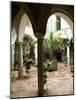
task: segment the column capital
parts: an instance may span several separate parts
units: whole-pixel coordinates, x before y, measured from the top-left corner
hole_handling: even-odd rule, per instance
[[[23,45],[23,42],[16,42],[15,44],[19,46],[19,45]]]
[[[39,32],[38,32],[34,35],[39,39],[43,38],[45,34],[43,34]]]

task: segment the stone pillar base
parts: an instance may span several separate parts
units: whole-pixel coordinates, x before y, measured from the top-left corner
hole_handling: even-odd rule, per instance
[[[18,73],[18,79],[22,79],[23,77],[23,66],[19,66]]]

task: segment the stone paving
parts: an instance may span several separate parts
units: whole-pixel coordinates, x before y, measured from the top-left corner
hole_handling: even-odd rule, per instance
[[[48,75],[47,80],[47,84],[46,84],[48,88],[47,90],[45,85],[44,89],[45,87],[44,96],[62,95],[66,95],[73,94],[73,80],[72,73],[70,73],[69,68],[69,67],[63,65],[65,64],[60,63],[58,63],[57,71],[49,72],[47,72],[47,77]],[[25,77],[24,79],[20,80],[16,79],[12,82],[11,83],[11,97],[29,97],[38,96],[37,94],[38,90],[37,75],[37,71],[36,67],[32,67],[30,74],[32,76],[28,78]],[[17,78],[17,72],[15,72],[16,76]],[[24,73],[25,75],[25,70]]]

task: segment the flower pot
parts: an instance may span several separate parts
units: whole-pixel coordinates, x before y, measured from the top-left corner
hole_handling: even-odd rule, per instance
[[[48,73],[44,72],[43,77],[44,85],[47,81],[47,74]]]

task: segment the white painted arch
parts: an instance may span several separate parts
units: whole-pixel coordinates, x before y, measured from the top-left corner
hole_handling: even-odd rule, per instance
[[[28,16],[26,15],[28,14],[23,14],[23,16],[22,16],[19,28],[19,41],[22,42],[23,42],[23,40],[24,34],[28,34],[29,35],[35,40],[37,39],[35,38],[32,26],[31,22]]]
[[[73,33],[73,23],[71,19],[65,14],[60,12],[57,12],[53,14],[61,17],[67,22],[69,26]]]
[[[70,36],[73,37],[73,21],[66,15],[64,13],[61,13],[61,12],[56,12],[52,14],[51,16],[48,18],[48,20],[47,19],[46,34],[45,37],[48,37],[49,34],[47,33],[52,31],[49,31],[50,28],[53,28],[51,30],[53,29],[53,32],[57,33],[57,32],[55,32],[55,29],[54,28],[55,28],[55,26],[50,25],[53,24],[54,25],[54,22],[55,24],[57,23],[55,22],[56,21],[56,18],[53,17],[60,16],[62,20],[61,21],[63,20],[63,22],[65,22],[65,24],[66,26],[63,27],[63,29],[61,29],[63,34],[64,33],[64,30],[66,28],[66,32],[68,32],[69,38]],[[61,26],[63,26],[63,23],[61,23]],[[53,20],[51,20],[53,18]],[[57,15],[55,16],[55,15]],[[70,29],[68,30],[68,29]],[[58,32],[59,33],[59,31]],[[62,28],[62,27],[61,27]],[[60,32],[61,32],[61,31]],[[70,35],[69,34],[70,34]]]

